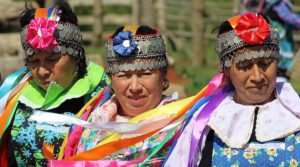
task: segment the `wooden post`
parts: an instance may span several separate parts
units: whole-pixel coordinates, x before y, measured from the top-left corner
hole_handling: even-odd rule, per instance
[[[191,18],[192,38],[192,46],[193,54],[192,52],[193,61],[192,63],[194,67],[198,67],[206,63],[204,45],[204,25],[203,27],[204,21],[203,15],[204,11],[204,0],[192,0],[191,3],[192,3],[191,8],[191,14],[192,14]]]
[[[236,15],[241,13],[243,9],[241,2],[241,0],[234,0],[233,3],[233,12],[232,10],[234,16],[235,15]]]
[[[178,22],[178,31],[180,32],[184,32],[184,27],[186,23],[182,20]],[[179,41],[184,41],[184,37],[183,35],[179,35],[178,38]],[[181,17],[179,18],[183,18],[185,15],[185,13],[184,12],[179,12],[179,14],[177,14]],[[178,45],[178,49],[181,50],[183,49],[184,45]],[[187,0],[181,0],[180,1],[179,0],[180,4],[183,4],[185,3],[183,2]],[[179,5],[181,6],[183,5],[181,5]]]
[[[148,25],[152,27],[156,26],[154,25],[154,20],[155,18],[154,5],[153,6],[154,1],[152,0],[141,0],[142,6],[142,15],[141,24]]]
[[[50,7],[54,5],[54,4],[53,0],[46,0],[45,7],[49,8]]]
[[[157,10],[156,10],[158,14],[157,15],[157,24],[158,28],[161,32],[165,32],[166,30],[166,17],[165,0],[158,0],[157,5]]]
[[[139,24],[140,24],[140,0],[132,0],[132,23],[136,25]]]
[[[93,30],[93,34],[94,34],[92,43],[94,47],[95,46],[99,46],[103,31],[102,25],[103,25],[102,11],[103,7],[102,4],[102,0],[94,0],[93,15],[94,19]]]

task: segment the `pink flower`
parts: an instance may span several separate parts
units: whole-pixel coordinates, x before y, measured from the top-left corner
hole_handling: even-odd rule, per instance
[[[56,30],[57,26],[56,22],[54,21],[48,20],[44,18],[38,18],[31,20],[31,21],[28,27],[28,31],[26,35],[27,39],[27,41],[34,49],[38,49],[45,50],[50,49],[56,46],[57,42],[54,37],[54,31]]]

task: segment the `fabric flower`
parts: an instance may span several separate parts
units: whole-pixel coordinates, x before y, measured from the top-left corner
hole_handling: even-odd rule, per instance
[[[133,36],[132,35],[131,31],[122,31],[116,36],[115,36],[113,44],[113,48],[115,52],[116,52],[120,55],[126,57],[131,56],[134,51],[137,47],[138,45],[136,41],[135,41]]]
[[[28,30],[26,35],[27,39],[27,41],[34,49],[38,49],[45,50],[50,49],[56,46],[57,42],[54,37],[54,33],[57,28],[57,25],[55,21],[53,21],[43,18],[37,18],[32,20],[31,20],[29,25],[28,26]]]
[[[265,19],[260,15],[259,15],[252,13],[249,13],[245,14],[240,17],[236,26],[234,29],[235,33],[240,37],[243,42],[250,44],[260,44],[264,43],[266,39],[269,35],[270,33],[270,29],[269,25]]]

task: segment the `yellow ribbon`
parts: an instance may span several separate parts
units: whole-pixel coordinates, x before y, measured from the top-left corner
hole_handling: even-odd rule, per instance
[[[124,26],[123,31],[131,31],[132,33],[132,35],[136,35],[137,30],[139,26],[135,25],[126,25],[128,26]]]
[[[80,161],[81,160],[99,160],[109,155],[122,149],[135,144],[146,139],[156,133],[164,127],[157,129],[153,129],[153,131],[143,135],[136,137],[124,139],[120,139],[120,134],[114,134],[104,140],[94,148],[85,152],[79,154],[65,159],[66,160]],[[128,121],[135,123],[147,118],[156,116],[164,114],[172,114],[177,113],[170,122],[171,123],[175,121],[186,113],[200,98],[204,97],[207,86],[195,96],[188,98],[175,102],[162,106],[146,112]]]

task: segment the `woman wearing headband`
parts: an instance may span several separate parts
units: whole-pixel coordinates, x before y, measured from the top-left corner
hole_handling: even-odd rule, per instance
[[[116,164],[123,166],[139,163],[150,164],[160,164],[162,160],[166,155],[168,148],[171,144],[167,144],[163,149],[158,149],[155,155],[150,155],[154,148],[160,145],[161,142],[166,139],[168,134],[174,135],[176,132],[169,129],[173,126],[167,126],[168,120],[170,121],[174,113],[165,111],[149,111],[159,106],[175,101],[178,95],[175,93],[167,96],[162,94],[168,87],[168,81],[166,77],[168,61],[167,61],[165,44],[161,35],[158,31],[147,26],[125,26],[120,28],[111,36],[107,38],[106,46],[107,66],[106,71],[111,79],[111,90],[114,94],[110,99],[103,104],[99,103],[93,110],[88,120],[89,120],[94,128],[85,128],[80,139],[75,134],[81,132],[74,127],[72,131],[69,135],[68,143],[65,147],[64,159],[69,160],[75,160],[73,166],[84,164],[94,163],[100,166],[105,166],[105,163]],[[131,138],[141,136],[164,126],[169,127],[145,139],[135,143]],[[51,161],[52,166],[63,163],[71,165],[70,161]],[[109,143],[118,142],[105,152],[105,143]],[[97,125],[103,125],[107,124],[108,130],[101,128],[97,130]],[[128,140],[128,146],[124,147],[126,144],[120,140]],[[92,159],[97,161],[87,162]],[[96,152],[97,147],[101,147]]]
[[[181,166],[282,166],[294,166],[299,162],[300,138],[300,100],[297,94],[290,84],[281,82],[276,83],[276,72],[279,56],[279,36],[275,28],[271,26],[263,16],[255,13],[247,13],[227,20],[220,27],[219,33],[217,37],[216,50],[220,60],[220,70],[224,73],[225,79],[224,84],[216,91],[211,100],[201,107],[198,110],[186,126],[165,163],[167,165],[177,164]]]
[[[31,76],[23,87],[19,92],[14,107],[10,112],[10,116],[5,119],[6,109],[1,116],[1,122],[6,122],[6,128],[1,127],[2,157],[1,165],[5,165],[7,160],[7,155],[5,159],[4,153],[8,153],[8,162],[10,166],[43,166],[47,165],[47,161],[44,156],[42,148],[44,144],[51,145],[54,153],[54,157],[57,157],[61,145],[69,128],[69,124],[60,124],[50,122],[63,117],[60,116],[67,115],[73,117],[81,117],[79,112],[88,101],[94,96],[96,96],[107,86],[108,78],[103,68],[93,63],[86,64],[86,58],[84,49],[82,45],[82,36],[79,28],[77,24],[77,18],[67,3],[63,1],[58,1],[58,6],[50,8],[38,8],[36,9],[28,8],[20,15],[20,23],[22,27],[21,36],[21,43],[24,50],[26,69],[10,83],[8,82],[2,87],[12,84],[18,85],[11,90],[17,90],[25,76]],[[54,113],[59,115],[53,118],[47,117],[46,113]],[[8,98],[7,106],[9,106],[11,99]],[[31,116],[39,114],[36,118]]]

